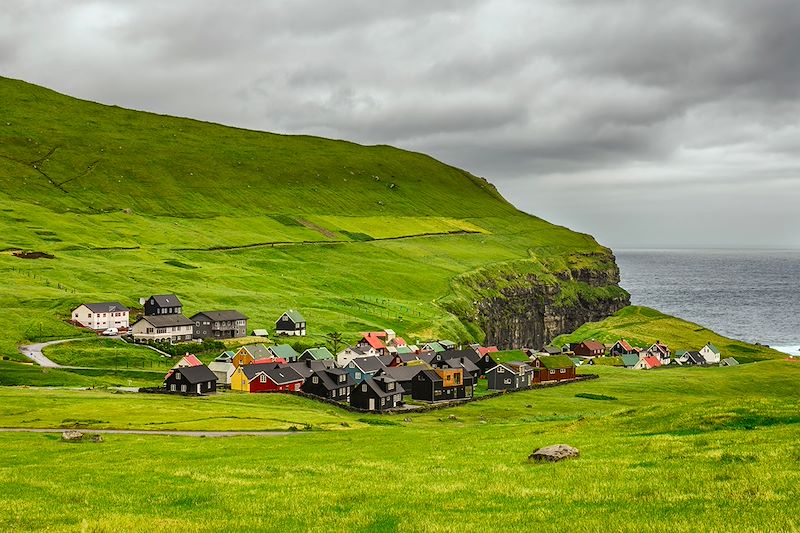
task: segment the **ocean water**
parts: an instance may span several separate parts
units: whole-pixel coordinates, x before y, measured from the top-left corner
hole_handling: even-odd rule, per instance
[[[723,335],[753,343],[758,342],[791,354],[800,354],[800,251],[668,250],[616,250],[615,254],[621,273],[621,285],[630,292],[632,304],[646,306],[702,325]]]

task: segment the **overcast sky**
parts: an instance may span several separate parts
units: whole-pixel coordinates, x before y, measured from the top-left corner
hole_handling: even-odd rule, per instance
[[[369,144],[386,143],[427,153],[489,179],[519,208],[589,234],[614,248],[703,247],[800,247],[800,3],[796,0],[630,0],[516,0],[339,0],[227,1],[171,0],[113,1],[3,0],[0,9],[0,73],[80,97],[105,103],[276,132],[315,134]]]

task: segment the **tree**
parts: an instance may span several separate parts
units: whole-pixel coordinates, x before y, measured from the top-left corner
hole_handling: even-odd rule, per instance
[[[334,355],[338,353],[339,349],[343,342],[342,335],[340,332],[333,331],[335,332],[326,333],[325,337],[328,342],[331,345]]]

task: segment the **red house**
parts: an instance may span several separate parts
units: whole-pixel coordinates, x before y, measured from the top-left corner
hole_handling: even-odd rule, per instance
[[[572,350],[576,356],[583,357],[596,357],[605,355],[605,345],[595,340],[587,340],[580,343],[571,345]]]
[[[231,389],[254,393],[272,391],[299,391],[305,379],[292,368],[284,365],[254,364],[239,366],[231,377]]]
[[[380,332],[369,332],[363,334],[361,340],[357,343],[357,347],[367,349],[372,349],[378,355],[387,355],[387,349],[382,339],[387,334]]]

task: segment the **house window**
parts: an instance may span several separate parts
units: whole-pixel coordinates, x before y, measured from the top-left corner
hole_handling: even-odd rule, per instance
[[[176,373],[176,380],[180,380],[181,379],[181,375],[180,373]]]
[[[346,375],[343,374],[339,376],[339,382],[345,382],[346,380]]]
[[[260,377],[260,383],[266,383],[266,375],[263,375],[263,373]]]
[[[551,369],[550,371],[549,369],[549,374],[552,375],[554,375],[556,373],[555,369]]]
[[[313,376],[312,379],[312,383],[316,384],[320,381],[319,380],[317,376]]]
[[[360,380],[362,378],[362,374],[360,372],[356,372],[355,374],[355,378],[356,380]]]
[[[181,385],[181,392],[186,392],[187,388],[187,386],[185,385]]]
[[[362,392],[367,392],[367,388],[368,388],[366,384],[362,384]]]
[[[393,383],[388,383],[387,386],[387,390],[394,390],[395,384]]]
[[[503,373],[505,372],[504,368],[500,367],[497,369],[497,373]]]
[[[509,378],[505,379],[504,379],[503,383],[507,385],[510,385],[511,383],[511,379]]]
[[[567,373],[566,372],[566,369],[562,368],[561,370],[560,368],[560,373],[563,374]]]
[[[176,390],[176,386],[175,384],[171,384],[170,386],[170,390],[174,392]]]

